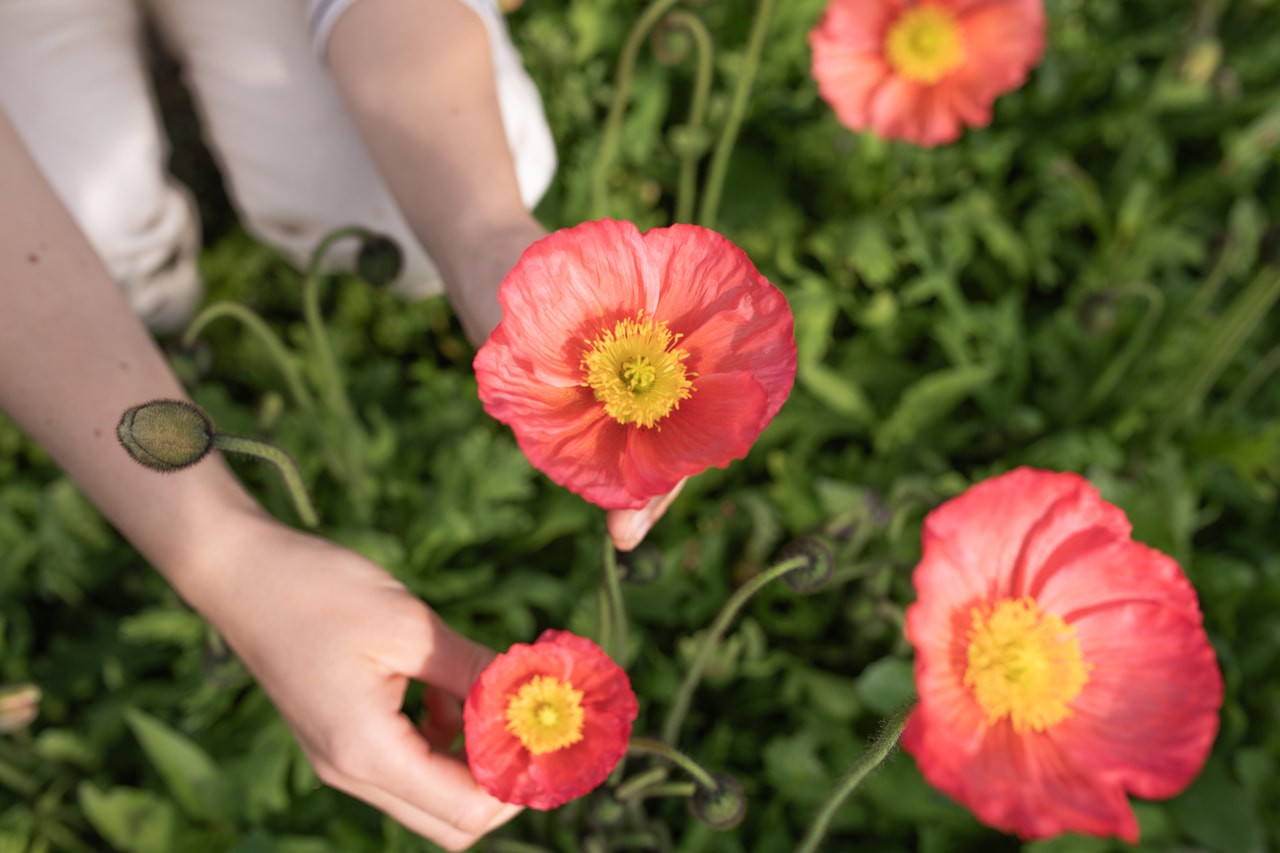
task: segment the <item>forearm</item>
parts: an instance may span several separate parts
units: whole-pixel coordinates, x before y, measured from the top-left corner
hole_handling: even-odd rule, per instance
[[[474,343],[481,344],[498,320],[496,285],[528,244],[543,232],[524,207],[498,104],[488,36],[482,21],[458,0],[360,0],[338,19],[328,43],[328,61],[350,112],[411,227],[440,267],[450,294]]]
[[[218,458],[177,474],[161,475],[135,464],[118,444],[114,430],[125,408],[155,398],[186,398],[152,339],[132,313],[124,297],[36,167],[7,120],[0,113],[0,185],[6,189],[0,205],[0,407],[53,457],[120,531],[189,599],[203,595],[195,557],[204,543],[214,542],[213,531],[230,514],[257,513],[257,507]]]

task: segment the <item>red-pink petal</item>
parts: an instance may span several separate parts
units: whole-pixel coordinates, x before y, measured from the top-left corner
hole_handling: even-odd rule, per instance
[[[1072,716],[1046,733],[1091,774],[1113,778],[1134,795],[1150,799],[1164,799],[1180,793],[1199,774],[1218,731],[1218,713],[1223,697],[1223,680],[1212,648],[1198,618],[1193,620],[1160,603],[1133,601],[1092,611],[1071,623],[1089,668],[1089,680],[1072,704]]]
[[[724,467],[734,460],[745,456],[758,433],[767,405],[767,398],[761,385],[748,372],[740,371],[697,378],[694,383],[692,396],[680,403],[680,407],[654,428],[630,431],[622,467],[623,481],[631,494],[664,494],[672,489],[685,477],[700,472],[709,466]]]

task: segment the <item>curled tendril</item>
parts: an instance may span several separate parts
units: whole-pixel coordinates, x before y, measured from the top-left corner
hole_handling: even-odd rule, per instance
[[[687,13],[682,14],[677,10],[666,15],[652,31],[650,45],[654,55],[664,65],[673,66],[681,63],[687,59],[693,47],[694,38],[685,19]]]
[[[783,548],[779,556],[779,562],[784,562],[803,557],[804,562],[784,576],[785,581],[796,591],[803,593],[811,592],[823,586],[830,578],[834,570],[834,556],[830,546],[824,539],[814,535],[809,535],[793,541]]]
[[[722,831],[734,828],[742,821],[746,813],[747,801],[743,787],[734,777],[723,773],[713,773],[714,787],[699,786],[688,802],[690,811],[699,821],[716,830]]]

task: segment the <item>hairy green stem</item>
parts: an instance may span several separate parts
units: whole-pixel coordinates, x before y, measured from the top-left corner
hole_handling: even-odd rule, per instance
[[[669,761],[682,769],[690,775],[698,785],[707,790],[715,790],[716,782],[712,774],[691,758],[668,743],[650,738],[633,737],[629,743],[628,752],[656,755]]]
[[[605,650],[620,666],[624,665],[628,631],[628,619],[621,584],[621,579],[617,564],[616,552],[610,537],[606,534],[604,542],[604,578],[608,604],[609,618],[607,629],[602,635],[606,642]]]
[[[713,51],[712,38],[705,24],[700,17],[685,9],[675,9],[665,19],[686,31],[693,40],[696,48],[696,74],[688,119],[684,131],[688,136],[687,144],[692,145],[703,132],[713,75],[712,55]],[[676,152],[681,161],[674,222],[692,223],[694,217],[697,176],[697,165],[704,152],[699,147],[692,150]]]
[[[1147,309],[1136,331],[1129,335],[1125,345],[1113,358],[1089,390],[1078,416],[1083,417],[1109,396],[1143,350],[1151,337],[1163,313],[1164,299],[1162,293],[1148,282],[1134,282],[1123,289],[1122,294],[1139,297],[1146,302]]]
[[[304,317],[313,353],[321,373],[325,399],[332,411],[354,428],[358,425],[344,385],[340,367],[333,352],[330,340],[319,307],[319,267],[325,253],[336,242],[347,237],[365,237],[368,233],[364,228],[354,226],[338,229],[326,235],[313,251],[304,281],[302,298]]]
[[[654,767],[623,782],[616,787],[613,792],[614,797],[620,801],[626,801],[643,795],[648,789],[666,782],[668,777],[668,769],[664,767]]]
[[[314,411],[315,403],[287,349],[278,336],[258,314],[240,303],[227,301],[211,305],[204,309],[190,322],[183,335],[181,343],[185,347],[192,346],[206,327],[215,320],[224,317],[236,319],[259,340],[280,372],[295,403],[308,412]]]
[[[750,579],[736,590],[725,603],[712,624],[701,639],[669,710],[662,731],[662,741],[668,744],[674,744],[689,708],[695,690],[713,651],[727,628],[744,604],[762,588],[772,581],[806,564],[807,558],[802,555],[771,566]]]
[[[244,437],[219,433],[214,436],[213,446],[220,450],[254,457],[274,465],[279,472],[294,503],[296,509],[304,525],[310,528],[316,528],[319,523],[318,515],[312,503],[301,475],[292,457],[282,449],[265,441]]]
[[[739,71],[728,114],[710,163],[708,177],[704,186],[698,224],[714,230],[721,195],[730,157],[745,114],[772,15],[774,0],[758,0],[746,53]]]
[[[630,92],[631,80],[640,46],[656,24],[680,0],[655,0],[636,20],[628,34],[620,54],[615,74],[614,93],[593,167],[591,206],[591,219],[599,219],[607,215],[607,182],[609,169],[616,155],[623,116]]]
[[[913,705],[909,705],[897,713],[884,724],[879,734],[850,768],[844,777],[837,783],[819,809],[800,844],[796,849],[796,853],[814,853],[825,836],[837,810],[869,774],[887,759],[899,741]]]

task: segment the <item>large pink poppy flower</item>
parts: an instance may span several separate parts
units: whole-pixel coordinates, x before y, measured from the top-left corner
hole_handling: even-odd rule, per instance
[[[962,125],[981,128],[990,122],[992,105],[997,96],[1019,87],[1043,54],[1046,22],[1041,0],[831,0],[817,26],[809,33],[813,71],[821,96],[831,105],[841,123],[854,130],[871,130],[883,138],[906,140],[927,148],[958,139]]]
[[[1193,589],[1173,559],[1131,539],[1128,519],[1079,476],[1023,468],[981,483],[930,513],[923,529],[923,559],[913,574],[918,600],[908,608],[906,632],[916,651],[915,672],[919,703],[910,716],[902,741],[929,782],[968,807],[982,822],[1031,840],[1071,831],[1137,842],[1138,827],[1126,795],[1165,799],[1183,790],[1200,771],[1216,735],[1224,685]]]
[[[784,296],[759,273],[743,252],[719,234],[690,224],[654,229],[642,234],[630,223],[603,219],[556,232],[532,245],[500,286],[503,320],[474,359],[480,398],[489,414],[511,426],[526,457],[552,479],[606,509],[636,509],[671,490],[686,477],[742,457],[787,398],[797,369],[793,319]]]
[[[554,808],[593,790],[607,778],[627,750],[638,703],[625,672],[595,643],[566,631],[546,630],[534,644],[516,644],[495,659],[474,684],[464,706],[465,742],[468,764],[478,783],[497,800],[543,810]]]

